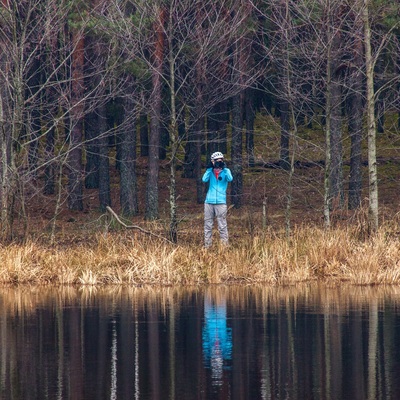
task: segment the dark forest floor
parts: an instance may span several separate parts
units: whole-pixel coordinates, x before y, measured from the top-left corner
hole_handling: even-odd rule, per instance
[[[239,238],[245,235],[252,235],[262,228],[263,220],[263,201],[266,205],[266,221],[268,229],[285,230],[288,184],[288,172],[276,167],[279,153],[279,127],[271,117],[258,117],[256,127],[256,146],[255,150],[256,166],[251,168],[245,167],[243,173],[243,195],[241,209],[230,208],[228,220],[231,238]],[[320,129],[308,130],[304,129],[299,131],[298,139],[295,144],[296,159],[293,180],[290,222],[292,226],[309,224],[323,226],[324,133]],[[394,129],[377,135],[380,220],[391,219],[400,211],[398,196],[400,184],[400,137]],[[65,242],[87,240],[95,233],[106,229],[117,230],[122,228],[115,223],[110,224],[110,217],[99,211],[97,190],[84,190],[84,210],[80,212],[69,211],[65,201],[56,219],[56,228],[57,240]],[[169,165],[167,160],[161,160],[159,187],[160,191],[159,200],[160,219],[155,222],[147,222],[144,218],[144,204],[147,168],[147,157],[139,157],[137,163],[139,214],[126,223],[140,226],[146,229],[163,234],[168,231],[169,208]],[[196,185],[193,179],[182,178],[182,164],[178,168],[177,193],[178,197],[179,239],[184,240],[197,236],[200,243],[202,237],[202,220],[203,204],[196,203]],[[51,230],[55,209],[55,196],[33,195],[27,201],[27,232],[34,237],[46,238]],[[366,223],[368,203],[368,173],[365,152],[364,156],[362,206],[359,210],[350,211],[345,208],[332,212],[332,224],[352,224]],[[118,173],[111,161],[112,177],[111,181],[112,193],[112,209],[119,213]],[[349,139],[345,136],[343,141],[344,155],[344,186],[347,191],[349,167]],[[20,232],[24,223],[24,218],[17,218],[15,225]],[[39,176],[35,186],[40,188],[43,183],[43,178]],[[226,157],[228,167],[230,158],[228,153]]]

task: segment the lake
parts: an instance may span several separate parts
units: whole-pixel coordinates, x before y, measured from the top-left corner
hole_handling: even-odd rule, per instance
[[[0,288],[0,339],[1,343],[0,366],[0,399],[180,399],[400,399],[400,287],[360,287],[341,284],[329,286],[314,283],[295,286],[220,286],[181,288],[65,287],[61,288],[31,287]]]

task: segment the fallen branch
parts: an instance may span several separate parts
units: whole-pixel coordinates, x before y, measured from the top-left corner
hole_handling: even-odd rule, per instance
[[[151,232],[144,229],[139,226],[135,225],[128,225],[122,221],[112,208],[108,206],[106,206],[107,211],[116,219],[118,223],[127,229],[134,229],[138,230],[143,233],[148,235],[153,236],[166,241],[172,244],[173,244],[171,241],[164,237]]]

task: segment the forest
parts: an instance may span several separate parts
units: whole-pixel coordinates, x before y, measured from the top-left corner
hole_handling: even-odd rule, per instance
[[[332,217],[337,211],[367,209],[367,232],[378,231],[380,216],[378,164],[381,157],[395,163],[400,126],[400,4],[396,0],[0,0],[0,163],[1,242],[28,237],[32,230],[32,219],[45,214],[51,240],[55,240],[60,215],[67,210],[75,216],[90,212],[87,205],[91,201],[101,213],[111,208],[129,225],[134,217],[149,222],[164,218],[167,222],[166,239],[177,243],[183,200],[200,207],[204,200],[204,188],[201,177],[211,153],[218,150],[225,154],[234,178],[230,188],[229,201],[234,211],[252,203],[265,216],[268,194],[273,189],[281,194],[279,200],[288,233],[292,229],[291,212],[297,200],[296,189],[302,169],[317,168],[315,175],[300,179],[303,184],[308,179],[302,203],[312,203],[312,212],[326,228],[332,226]]]

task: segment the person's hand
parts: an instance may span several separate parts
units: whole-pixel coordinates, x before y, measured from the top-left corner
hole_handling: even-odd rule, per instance
[[[214,165],[211,161],[207,164],[206,169],[213,168],[214,168]]]

